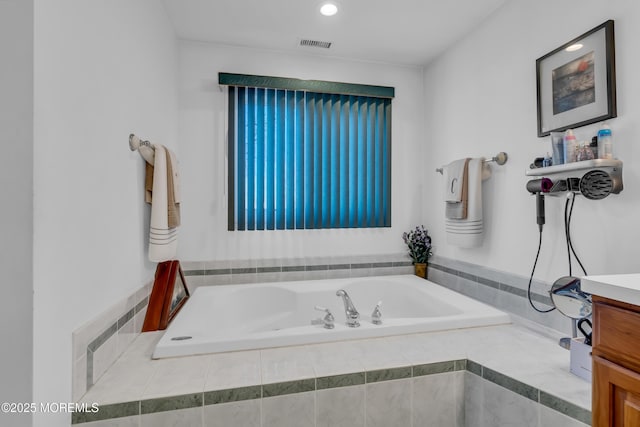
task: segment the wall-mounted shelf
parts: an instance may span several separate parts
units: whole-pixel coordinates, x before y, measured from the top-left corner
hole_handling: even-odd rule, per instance
[[[576,176],[576,172],[580,172],[584,173],[592,169],[618,168],[622,169],[623,164],[621,160],[613,159],[614,160],[604,159],[596,159],[551,166],[532,169],[526,169],[526,176],[554,177],[557,176],[561,179]]]
[[[525,170],[525,175],[532,177],[536,177],[548,183],[549,191],[544,190],[545,194],[554,195],[559,195],[569,191],[582,194],[589,199],[602,199],[611,193],[618,194],[623,190],[622,171],[623,162],[615,159],[595,159],[553,166]]]

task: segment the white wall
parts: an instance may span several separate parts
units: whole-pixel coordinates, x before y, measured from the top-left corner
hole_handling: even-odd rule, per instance
[[[640,4],[629,0],[600,1],[596,0],[536,1],[515,0],[508,3],[479,28],[431,64],[425,71],[425,88],[427,133],[433,137],[426,163],[423,208],[434,236],[438,254],[525,276],[529,276],[538,242],[534,198],[525,191],[525,171],[534,158],[550,150],[549,138],[537,138],[535,60],[608,19],[615,19],[618,109],[618,118],[609,121],[614,133],[614,155],[624,162],[624,191],[600,201],[591,201],[578,196],[573,214],[572,241],[589,274],[637,272],[637,249],[640,238],[640,203],[640,158],[638,151],[640,132],[638,120],[640,109],[637,42],[640,38]],[[469,156],[490,156],[504,150],[510,155],[506,166],[493,168],[494,176],[484,184],[486,230],[487,234],[483,247],[475,249],[460,249],[446,244],[443,207],[437,195],[441,194],[442,178],[433,172],[435,168],[457,158]],[[564,198],[547,197],[543,248],[536,277],[550,281],[568,273],[563,224]],[[582,138],[591,138],[599,127],[594,125],[577,131]],[[580,273],[576,265],[574,275]]]
[[[524,171],[533,158],[548,151],[548,140],[536,138],[535,93],[535,59],[607,19],[616,19],[619,118],[612,120],[616,155],[624,161],[625,191],[601,201],[578,199],[574,215],[574,242],[590,273],[635,272],[635,248],[640,236],[638,197],[640,192],[639,159],[635,149],[640,132],[634,119],[640,114],[639,84],[634,72],[640,65],[634,44],[640,37],[640,6],[630,0],[563,2],[514,0],[423,72],[419,69],[183,42],[178,47],[160,1],[95,0],[91,2],[77,0],[35,1],[34,131],[33,350],[33,400],[37,402],[65,402],[71,397],[71,332],[152,278],[154,266],[146,260],[148,209],[142,202],[143,163],[137,153],[130,153],[127,142],[129,132],[176,149],[181,161],[183,192],[183,220],[179,251],[180,259],[194,260],[343,255],[404,251],[400,233],[422,222],[432,231],[438,254],[524,275],[528,274],[538,241],[533,198],[526,193]],[[257,232],[234,233],[226,232],[225,137],[225,96],[216,83],[218,71],[272,75],[396,86],[393,106],[393,227],[389,229]],[[506,150],[511,158],[485,185],[487,236],[482,249],[462,250],[446,245],[441,194],[441,178],[433,169],[461,156],[489,155]],[[567,271],[561,225],[562,199],[548,200],[545,242],[538,276],[551,280]],[[26,133],[15,136],[26,145],[17,151],[13,165],[3,169],[17,185],[16,194],[28,192],[30,169],[29,102],[24,103],[17,120],[25,123]],[[29,201],[17,196],[20,234],[29,235]],[[68,425],[68,415],[37,414],[36,425]],[[25,80],[10,101],[29,91],[28,60],[17,68]],[[15,37],[18,25],[5,27],[7,16],[2,8],[3,37]],[[20,312],[29,309],[28,283],[16,306]],[[27,264],[17,264],[14,277],[28,277]],[[23,15],[17,22],[29,26],[29,18]],[[22,247],[28,263],[30,245]],[[3,9],[19,2],[1,2]]]
[[[423,91],[421,69],[314,57],[303,54],[293,55],[270,51],[228,47],[181,41],[179,51],[180,131],[180,146],[183,196],[181,234],[179,248],[180,258],[184,260],[209,260],[294,257],[387,253],[404,251],[401,233],[422,222],[419,197],[423,192],[422,183],[416,179],[421,167],[422,146],[425,142],[422,132]],[[225,157],[226,93],[217,84],[218,72],[254,74],[390,86],[395,86],[396,96],[392,103],[392,227],[379,229],[357,229],[227,232],[226,161]]]
[[[148,208],[143,201],[143,162],[138,154],[129,150],[128,137],[132,131],[143,138],[175,148],[177,132],[176,40],[162,3],[154,0],[96,0],[89,2],[78,0],[38,0],[35,4],[35,48],[34,191],[35,201],[34,224],[34,402],[67,402],[71,397],[71,335],[74,330],[152,279],[155,265],[146,260],[146,241],[148,233]],[[69,415],[36,414],[36,425],[69,425]]]
[[[0,178],[3,203],[0,212],[0,268],[2,272],[2,285],[3,303],[0,312],[0,335],[3,341],[0,353],[0,402],[32,402],[33,317],[33,278],[32,271],[33,249],[32,233],[33,227],[33,200],[32,196],[33,180],[33,1],[12,0],[0,2],[0,57],[2,63],[0,77],[0,142],[3,152],[0,156]],[[9,423],[13,426],[31,426],[31,415],[0,415],[1,423]]]

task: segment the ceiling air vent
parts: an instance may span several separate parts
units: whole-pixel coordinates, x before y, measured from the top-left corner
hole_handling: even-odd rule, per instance
[[[328,49],[332,46],[332,42],[321,41],[306,39],[301,39],[300,42],[300,46],[313,47]]]

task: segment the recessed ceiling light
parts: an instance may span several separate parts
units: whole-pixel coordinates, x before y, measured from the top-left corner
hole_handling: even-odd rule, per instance
[[[325,16],[332,16],[334,15],[338,12],[338,8],[336,4],[332,3],[326,3],[322,5],[320,9],[320,13]]]
[[[569,46],[565,49],[567,52],[571,52],[576,51],[582,48],[583,46],[583,44],[577,43]]]

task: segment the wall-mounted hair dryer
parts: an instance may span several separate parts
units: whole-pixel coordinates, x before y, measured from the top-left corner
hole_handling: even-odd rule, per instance
[[[542,231],[543,226],[545,223],[545,218],[544,193],[548,193],[553,186],[553,182],[548,178],[541,178],[528,181],[526,185],[526,189],[531,193],[536,195],[536,217],[538,226],[540,231]]]
[[[527,182],[526,188],[529,192],[533,194],[550,192],[553,186],[553,182],[548,178],[542,178],[538,179],[534,179]]]
[[[602,199],[611,194],[618,194],[623,190],[622,169],[622,161],[614,159],[596,159],[584,161],[526,170],[526,175],[532,177],[546,177],[552,180],[552,186],[549,190],[544,192],[555,194],[567,191],[582,194],[586,199],[597,200]],[[535,179],[530,182],[539,180]]]

